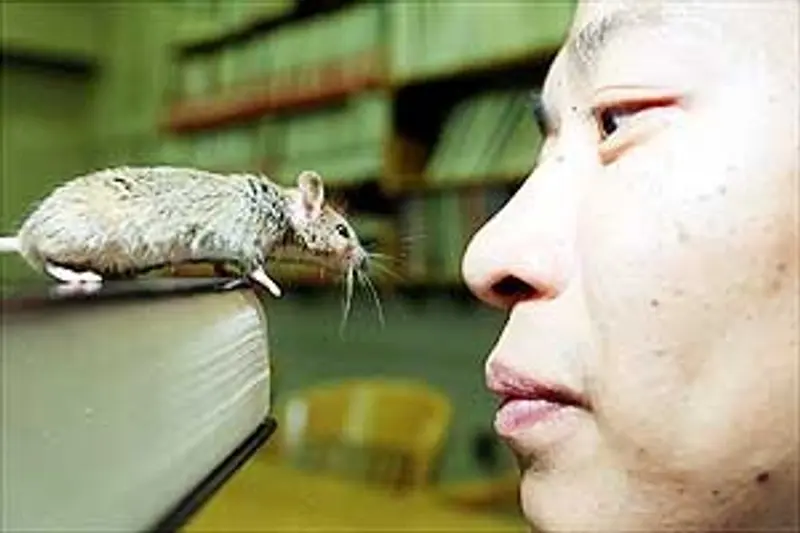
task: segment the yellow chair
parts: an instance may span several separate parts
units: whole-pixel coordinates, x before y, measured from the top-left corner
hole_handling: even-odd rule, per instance
[[[289,396],[278,415],[279,427],[273,443],[281,456],[302,467],[333,473],[399,490],[407,490],[433,483],[436,463],[441,454],[451,422],[452,408],[450,401],[440,392],[425,384],[407,380],[374,378],[349,380],[320,386]]]

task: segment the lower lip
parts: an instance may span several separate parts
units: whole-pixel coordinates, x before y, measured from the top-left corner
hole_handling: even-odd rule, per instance
[[[495,431],[502,437],[512,437],[522,431],[528,431],[549,428],[559,425],[559,421],[565,413],[576,409],[574,406],[537,399],[511,399],[502,405],[496,414],[494,423]]]

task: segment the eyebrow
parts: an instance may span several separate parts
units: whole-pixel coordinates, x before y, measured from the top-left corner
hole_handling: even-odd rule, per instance
[[[567,54],[575,66],[584,74],[588,72],[596,65],[601,54],[612,39],[619,36],[622,32],[648,25],[660,24],[664,22],[661,11],[653,8],[636,7],[631,9],[614,11],[589,22],[567,43]]]
[[[583,76],[587,75],[597,63],[600,56],[609,42],[623,32],[647,25],[661,24],[665,20],[660,11],[651,7],[645,8],[641,7],[614,11],[589,22],[571,39],[566,42],[566,53],[572,63]],[[529,106],[534,120],[541,133],[545,134],[555,128],[554,115],[544,101],[541,91],[532,91],[529,95]]]

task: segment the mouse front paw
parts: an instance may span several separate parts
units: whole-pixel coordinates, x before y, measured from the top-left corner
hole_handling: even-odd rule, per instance
[[[262,286],[277,298],[281,297],[282,291],[278,285],[266,272],[263,267],[259,267],[247,273],[247,277]]]

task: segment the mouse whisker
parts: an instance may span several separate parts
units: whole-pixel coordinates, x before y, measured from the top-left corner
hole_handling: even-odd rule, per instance
[[[375,304],[378,315],[379,322],[382,328],[385,327],[385,319],[379,296],[377,290],[368,275],[364,272],[358,271],[357,274],[360,280],[366,287]]]
[[[402,242],[407,243],[426,238],[427,236],[426,234],[422,233],[418,234],[416,234],[406,235],[402,236],[400,239]]]
[[[371,260],[372,259],[394,262],[399,262],[400,259],[391,255],[383,253],[373,252],[369,252],[368,254]]]
[[[343,315],[339,330],[340,336],[343,336],[347,323],[351,307],[353,292],[353,277],[354,269],[349,267],[345,275],[344,281],[345,287],[343,306]]]
[[[376,253],[370,253],[368,254],[370,261],[374,264],[381,264],[390,263],[394,265],[399,265],[404,264],[405,254],[400,254],[396,256],[382,253]]]
[[[399,274],[400,268],[400,263],[394,265],[385,263],[380,261],[372,260],[370,263],[370,268],[373,269],[377,273],[387,274],[395,278],[400,278]]]
[[[398,280],[402,280],[404,279],[402,275],[391,268],[390,267],[379,262],[373,262],[372,265],[383,273],[388,275]]]

